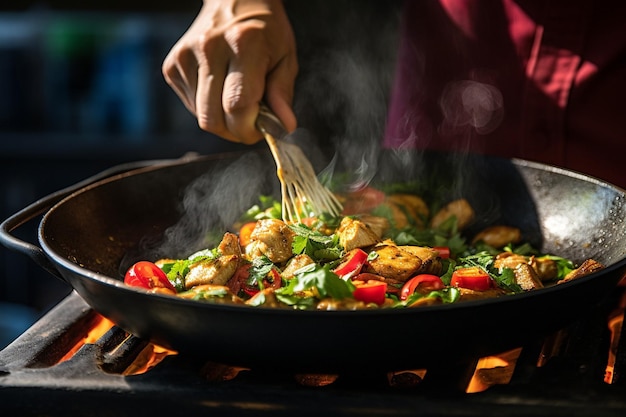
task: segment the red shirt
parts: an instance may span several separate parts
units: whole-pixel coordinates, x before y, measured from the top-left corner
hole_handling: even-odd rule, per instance
[[[626,1],[618,0],[518,0],[441,0],[437,1],[406,1],[398,63],[384,145],[469,151],[539,161],[572,169],[626,187],[626,107],[623,103],[626,89]]]

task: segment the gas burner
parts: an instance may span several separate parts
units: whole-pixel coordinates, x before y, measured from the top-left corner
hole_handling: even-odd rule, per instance
[[[318,374],[292,375],[237,367],[185,356],[130,335],[93,311],[76,293],[72,293],[0,353],[0,395],[2,411],[8,415],[85,416],[135,415],[139,412],[224,415],[377,416],[423,414],[427,415],[508,416],[528,415],[573,416],[591,415],[600,417],[622,415],[626,410],[626,389],[623,373],[626,368],[626,338],[620,337],[626,296],[622,289],[582,320],[538,342],[491,357],[479,358],[464,365],[374,374],[368,374],[364,357],[364,372],[357,375],[334,375]]]

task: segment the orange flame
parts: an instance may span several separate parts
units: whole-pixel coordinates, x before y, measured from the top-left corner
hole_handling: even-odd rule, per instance
[[[149,343],[142,351],[133,362],[123,373],[123,375],[134,375],[144,373],[151,369],[163,360],[166,356],[178,354],[177,352],[151,343]],[[73,357],[78,350],[85,345],[94,343],[113,327],[114,323],[102,316],[98,315],[95,320],[93,325],[88,330],[84,337],[79,340],[75,345],[70,348],[58,362],[59,363],[66,361]]]
[[[511,380],[516,363],[519,356],[523,348],[517,348],[497,355],[480,358],[473,375],[466,389],[466,393],[473,393],[485,391],[493,385],[502,384],[508,384]]]
[[[177,354],[177,352],[151,343],[150,342],[142,351],[128,368],[123,373],[123,375],[136,375],[146,373],[157,365],[168,356]]]
[[[81,339],[71,348],[66,352],[64,356],[60,359],[58,363],[63,362],[73,357],[76,352],[85,344],[91,344],[96,341],[112,328],[114,324],[109,320],[98,314],[95,324],[90,328],[85,336]]]
[[[619,306],[609,315],[608,326],[611,334],[610,339],[610,345],[608,355],[607,365],[605,371],[604,382],[611,385],[614,381],[614,368],[616,360],[616,356],[621,335],[626,306],[626,292],[624,292],[621,297]],[[622,280],[620,285],[623,285],[626,281]]]

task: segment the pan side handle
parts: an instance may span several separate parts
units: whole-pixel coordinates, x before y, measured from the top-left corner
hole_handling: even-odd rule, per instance
[[[80,189],[86,186],[113,176],[137,169],[158,165],[166,165],[179,160],[149,160],[126,163],[114,166],[75,184],[46,196],[36,201],[9,217],[0,224],[0,243],[9,249],[23,254],[27,256],[46,271],[65,282],[65,279],[45,253],[43,249],[37,245],[23,240],[17,237],[13,234],[19,227],[36,218],[44,214],[57,203],[67,196]]]

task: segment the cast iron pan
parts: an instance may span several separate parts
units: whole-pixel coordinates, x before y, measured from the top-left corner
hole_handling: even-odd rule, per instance
[[[447,305],[397,310],[333,311],[295,311],[202,303],[154,294],[125,286],[121,281],[125,269],[136,260],[184,256],[217,240],[243,210],[256,202],[258,194],[276,192],[275,168],[268,154],[253,152],[244,154],[197,157],[151,164],[114,175],[116,168],[89,185],[79,184],[40,200],[4,221],[0,235],[3,245],[28,255],[44,268],[66,281],[97,311],[130,333],[186,354],[235,365],[306,372],[336,372],[370,370],[388,371],[423,367],[497,353],[553,332],[584,314],[608,296],[626,270],[625,191],[577,173],[526,161],[479,156],[456,156],[435,154],[403,156],[389,154],[382,157],[377,180],[415,182],[427,198],[468,198],[480,216],[473,228],[500,223],[521,227],[527,240],[544,250],[580,261],[591,257],[606,265],[606,269],[572,282],[519,295]],[[37,245],[17,239],[11,232],[29,219],[42,214]]]

